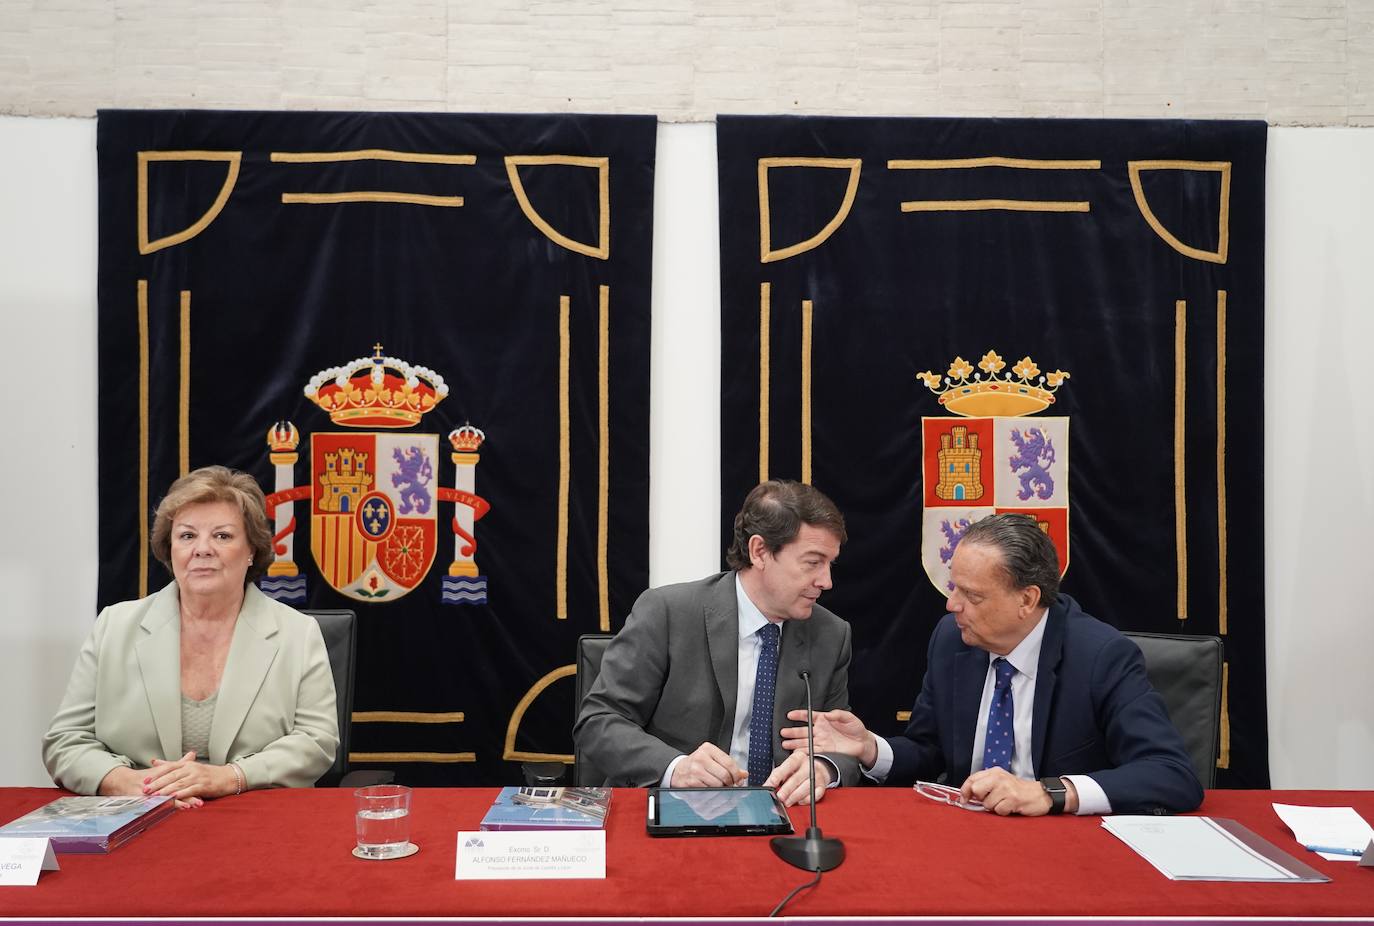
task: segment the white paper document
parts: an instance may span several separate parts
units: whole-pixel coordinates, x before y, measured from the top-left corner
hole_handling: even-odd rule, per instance
[[[1318,807],[1273,803],[1272,807],[1281,820],[1292,830],[1298,842],[1328,860],[1358,862],[1374,839],[1374,829],[1351,807]],[[1322,851],[1322,848],[1347,850],[1342,852]]]
[[[1129,846],[1164,875],[1175,880],[1258,881],[1292,882],[1329,879],[1290,858],[1288,864],[1283,863],[1284,854],[1232,821],[1219,821],[1199,816],[1111,816],[1103,819],[1102,826]],[[1248,844],[1233,829],[1247,837],[1254,845]]]

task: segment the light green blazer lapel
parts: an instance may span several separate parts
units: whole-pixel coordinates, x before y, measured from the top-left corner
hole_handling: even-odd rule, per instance
[[[175,583],[171,583],[156,594],[139,625],[145,635],[135,646],[140,671],[163,756],[167,760],[180,759],[181,752],[180,627],[179,594]]]
[[[209,739],[210,761],[214,764],[224,764],[230,748],[259,692],[279,649],[276,638],[279,628],[275,617],[271,612],[266,596],[252,584],[246,588],[244,602],[238,618],[221,682]]]

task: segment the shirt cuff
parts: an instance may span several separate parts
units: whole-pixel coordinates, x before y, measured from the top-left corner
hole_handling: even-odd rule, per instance
[[[1078,797],[1078,804],[1077,815],[1106,815],[1112,813],[1110,802],[1100,785],[1088,775],[1068,775],[1063,777],[1074,784]]]
[[[870,779],[880,784],[884,783],[893,765],[894,755],[890,745],[886,739],[875,735],[875,742],[877,753],[874,765],[871,769],[860,768],[863,774]]]
[[[671,787],[672,776],[677,765],[687,757],[686,755],[678,755],[668,766],[661,780],[661,787]]]
[[[830,780],[825,789],[828,790],[839,786],[840,782],[840,774],[837,763],[827,756],[823,755],[817,755],[816,759],[824,762],[829,766],[831,776]]]

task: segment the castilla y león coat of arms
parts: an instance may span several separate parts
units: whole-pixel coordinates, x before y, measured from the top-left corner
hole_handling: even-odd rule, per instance
[[[427,575],[439,550],[439,504],[452,503],[453,558],[443,579],[441,597],[444,604],[484,604],[488,587],[476,564],[475,523],[488,511],[488,503],[475,493],[475,473],[484,432],[468,424],[448,434],[455,469],[452,488],[439,485],[439,435],[407,432],[449,394],[443,378],[433,371],[383,354],[381,344],[374,346],[374,355],[316,373],[304,388],[305,395],[347,432],[314,432],[310,437],[309,486],[294,485],[300,433],[290,421],[277,421],[267,431],[267,442],[276,477],[275,489],[267,497],[268,516],[273,523],[274,559],[260,585],[269,596],[295,604],[306,601],[306,577],[294,562],[295,502],[308,503],[311,552],[320,575],[332,588],[353,599],[376,603],[396,600],[414,590]]]
[[[1033,515],[1055,544],[1062,574],[1069,562],[1069,417],[1028,417],[1054,404],[1054,394],[1070,375],[1064,371],[1043,374],[1029,356],[1020,359],[1010,372],[999,376],[1007,363],[991,349],[978,362],[978,372],[964,359],[957,356],[943,376],[928,371],[917,374],[945,409],[960,417],[922,417],[923,471],[922,561],[929,578],[944,595],[950,592],[949,564],[960,538],[972,522],[996,512],[1019,512]]]

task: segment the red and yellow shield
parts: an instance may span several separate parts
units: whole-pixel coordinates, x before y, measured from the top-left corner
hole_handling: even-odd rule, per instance
[[[320,573],[333,588],[354,599],[376,602],[399,598],[415,588],[428,572],[436,555],[438,486],[435,480],[438,456],[438,434],[351,432],[347,433],[316,433],[311,436],[311,548]]]

